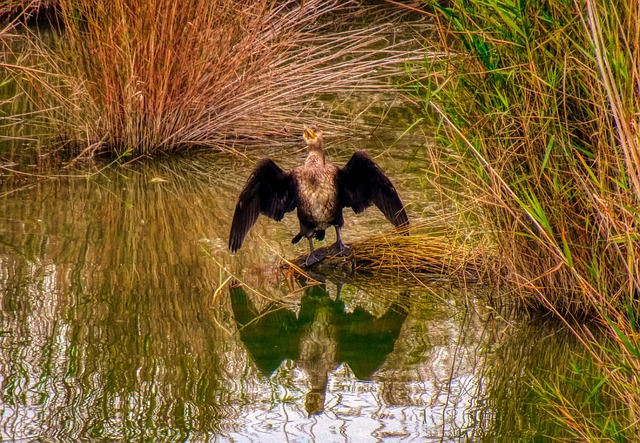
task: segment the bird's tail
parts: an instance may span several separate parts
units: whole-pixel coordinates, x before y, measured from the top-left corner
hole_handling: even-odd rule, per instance
[[[297,243],[302,239],[304,235],[300,232],[292,239],[292,244],[296,244]]]
[[[314,234],[315,238],[320,241],[324,240],[325,234],[325,230],[316,230]],[[299,232],[292,240],[292,244],[295,244],[299,242],[305,235],[301,232]]]

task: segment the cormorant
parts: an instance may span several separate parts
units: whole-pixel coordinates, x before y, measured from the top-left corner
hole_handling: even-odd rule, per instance
[[[409,223],[404,207],[393,185],[381,169],[365,151],[356,151],[345,166],[340,168],[325,160],[322,132],[313,128],[306,128],[302,134],[310,151],[304,163],[290,171],[285,172],[270,159],[260,160],[247,182],[238,199],[230,231],[229,248],[234,253],[240,248],[246,235],[261,213],[277,221],[281,220],[285,214],[297,208],[300,230],[291,242],[295,244],[305,237],[309,240],[310,253],[306,260],[307,267],[319,261],[325,256],[314,249],[313,238],[323,241],[327,227],[335,226],[337,240],[327,251],[333,255],[347,255],[352,251],[341,241],[340,230],[344,224],[343,207],[350,207],[358,214],[374,203],[395,227],[406,227]]]

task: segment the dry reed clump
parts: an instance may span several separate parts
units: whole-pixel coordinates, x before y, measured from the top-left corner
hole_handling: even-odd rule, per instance
[[[429,90],[430,106],[443,124],[442,141],[445,147],[439,154],[438,169],[456,184],[447,192],[477,203],[472,215],[493,238],[508,280],[521,286],[530,303],[543,306],[565,319],[588,316],[606,327],[618,345],[602,351],[587,329],[575,332],[589,346],[604,373],[603,383],[585,388],[607,393],[611,405],[623,406],[604,424],[588,409],[592,404],[556,405],[566,423],[576,423],[576,435],[591,437],[598,434],[617,439],[636,434],[640,403],[635,377],[640,370],[640,329],[636,318],[640,308],[640,157],[640,73],[637,62],[640,58],[640,8],[636,0],[538,1],[517,4],[503,0],[492,0],[477,7],[472,3],[454,0],[444,7],[433,2],[444,48],[451,56],[445,65],[430,64],[426,75],[412,86]]]
[[[624,13],[605,15],[605,6],[589,1],[585,12],[575,4],[551,1],[540,1],[521,10],[511,10],[507,4],[498,1],[485,11],[459,9],[457,35],[470,57],[448,47],[452,57],[446,72],[434,72],[432,78],[441,88],[430,105],[446,124],[451,155],[442,156],[442,171],[452,174],[467,196],[477,197],[477,218],[494,237],[513,280],[537,294],[536,299],[563,313],[597,314],[601,310],[620,306],[640,289],[640,247],[636,240],[640,218],[635,209],[640,201],[640,146],[632,127],[638,123],[638,72],[634,65],[640,47],[637,40],[638,23],[632,23],[634,2],[619,2]],[[442,33],[451,31],[449,22],[442,22]],[[617,73],[606,67],[615,58]],[[604,40],[610,48],[608,53],[601,52]],[[593,44],[597,50],[592,56],[586,49]],[[628,37],[619,41],[618,30]]]
[[[456,240],[442,234],[426,233],[420,233],[408,236],[400,235],[378,235],[356,242],[351,245],[355,254],[356,270],[364,270],[378,273],[399,274],[408,273],[422,278],[427,277],[444,278],[468,282],[477,282],[486,280],[489,276],[488,272],[489,250],[482,244],[472,245]]]
[[[54,97],[39,106],[52,109],[52,120],[62,138],[89,153],[104,151],[140,155],[202,147],[233,150],[238,143],[272,142],[275,137],[298,135],[303,124],[311,120],[320,125],[331,126],[344,124],[331,108],[317,104],[319,95],[342,94],[391,88],[388,76],[400,71],[411,55],[385,37],[392,26],[372,24],[353,30],[338,25],[343,17],[364,11],[351,2],[314,0],[275,2],[263,0],[179,0],[168,2],[145,0],[59,0],[63,34],[55,44],[39,49],[51,56],[48,70],[59,89],[65,91],[66,100],[61,102]]]
[[[432,279],[445,280],[457,283],[484,283],[493,277],[496,270],[490,249],[481,240],[461,239],[453,231],[427,232],[420,226],[412,226],[409,235],[389,234],[379,234],[349,244],[353,252],[352,256],[329,256],[312,268],[312,272],[327,273],[374,273],[378,276],[413,276],[421,282]],[[288,268],[292,265],[302,269],[307,255],[303,254],[282,267]]]

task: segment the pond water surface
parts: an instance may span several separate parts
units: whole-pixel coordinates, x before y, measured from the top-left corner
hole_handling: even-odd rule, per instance
[[[345,278],[328,275],[323,285],[311,286],[280,271],[281,257],[291,258],[306,252],[306,244],[290,245],[298,224],[293,212],[282,223],[261,219],[236,255],[227,250],[228,233],[235,200],[255,160],[265,153],[254,151],[246,158],[204,153],[104,169],[88,178],[49,178],[3,187],[0,201],[0,438],[4,441],[352,441],[512,441],[516,439],[544,439],[557,431],[541,412],[530,375],[554,377],[568,370],[571,357],[581,351],[571,338],[549,320],[504,320],[487,306],[486,287],[461,287],[445,279],[419,280],[410,275],[376,276],[375,272]],[[419,140],[408,138],[392,158],[384,148],[395,141],[375,139],[340,144],[328,134],[330,157],[343,164],[356,148],[368,148],[396,183],[413,222],[427,221],[441,203],[423,183],[425,164]],[[348,242],[390,229],[375,207],[358,216],[348,211],[343,239]],[[304,159],[301,141],[296,148],[268,153],[286,168]]]

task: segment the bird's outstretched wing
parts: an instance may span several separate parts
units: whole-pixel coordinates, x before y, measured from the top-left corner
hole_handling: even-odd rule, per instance
[[[238,199],[231,227],[229,242],[229,249],[235,253],[241,246],[246,235],[257,219],[260,213],[278,221],[282,219],[285,213],[291,211],[296,208],[295,187],[294,182],[290,173],[284,171],[269,159],[263,159],[257,165],[247,182]]]
[[[344,207],[351,207],[356,213],[360,213],[373,204],[377,206],[385,216],[394,226],[401,227],[408,226],[409,221],[403,205],[394,186],[382,170],[365,151],[357,151],[343,168],[339,169],[338,178],[339,194],[341,202]]]

